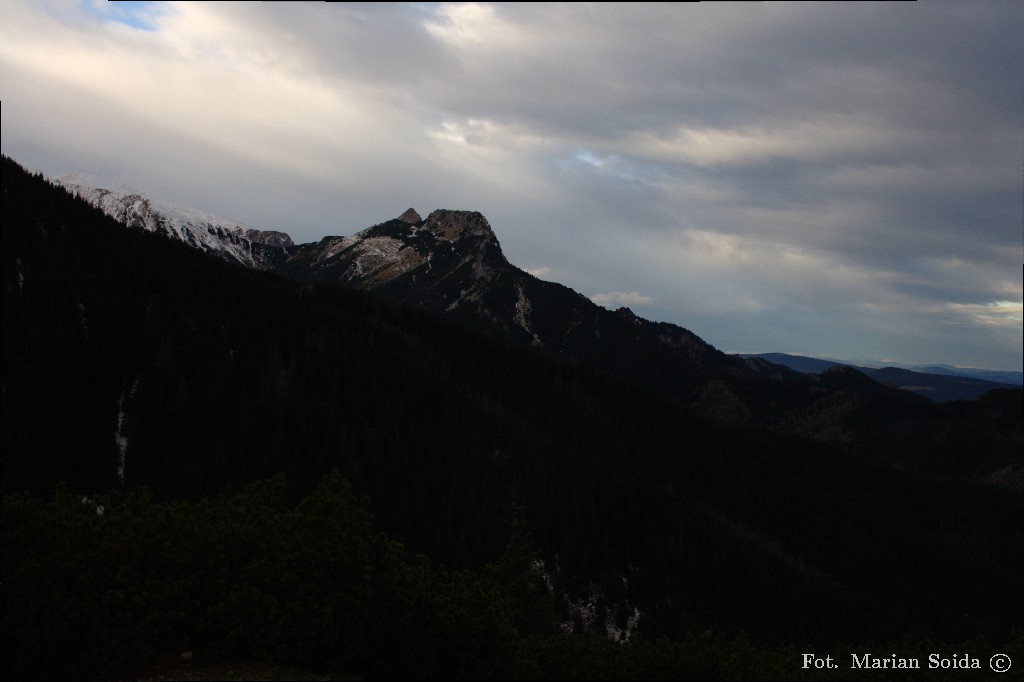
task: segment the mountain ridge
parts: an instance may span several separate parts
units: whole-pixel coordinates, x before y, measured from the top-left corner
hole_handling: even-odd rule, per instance
[[[1018,373],[955,367],[927,366],[906,367],[881,363],[875,366],[840,360],[824,359],[780,353],[761,353],[757,354],[740,354],[745,358],[759,358],[775,364],[780,364],[806,374],[818,374],[838,366],[851,367],[879,382],[896,386],[903,390],[923,396],[936,402],[974,399],[991,390],[1020,388],[1020,382],[1006,381],[996,381],[988,377],[997,376],[1012,380]]]
[[[259,229],[179,204],[154,197],[126,183],[87,173],[69,172],[52,179],[94,204],[127,226],[160,232],[196,247],[248,266],[263,269],[277,268],[296,251],[327,243],[334,247],[331,255],[364,239],[361,235],[366,235],[395,220],[422,228],[436,214],[476,214],[497,247],[497,236],[480,212],[437,209],[424,220],[412,206],[396,218],[346,236],[327,236],[316,242],[296,244],[286,232]],[[745,359],[755,357],[805,373],[818,373],[835,364],[851,366],[871,376],[874,370],[897,368],[928,375],[966,376],[998,384],[989,388],[1024,385],[1024,373],[980,368],[962,368],[949,365],[913,365],[820,358],[782,353],[762,352],[735,354]],[[213,240],[199,237],[200,233],[215,234],[218,228],[232,236],[219,235]],[[389,251],[368,249],[370,255],[386,258]],[[252,254],[251,244],[261,245],[263,252],[257,255]],[[636,316],[643,321],[678,326],[668,322],[659,322]],[[612,312],[626,311],[635,316],[627,307]],[[456,232],[449,233],[449,242]]]
[[[472,329],[485,332],[583,364],[665,396],[698,413],[719,420],[817,439],[894,464],[947,475],[989,478],[997,472],[1024,465],[1017,446],[1022,440],[1019,427],[999,415],[1014,411],[1015,398],[996,395],[986,403],[950,411],[933,409],[928,399],[856,370],[807,375],[762,358],[727,355],[682,326],[640,318],[627,308],[608,310],[563,284],[543,281],[508,262],[487,219],[479,212],[437,208],[424,219],[412,208],[397,217],[344,237],[328,236],[318,242],[280,247],[266,245],[269,257],[256,268],[305,284],[331,284],[364,290],[397,303],[418,308]],[[945,435],[953,424],[971,444],[955,443]]]
[[[818,375],[803,374],[767,358],[727,355],[682,326],[643,319],[625,307],[610,311],[562,284],[542,281],[508,262],[487,220],[478,212],[437,210],[420,224],[393,219],[346,237],[328,238],[315,245],[299,245],[272,271],[299,282],[339,284],[369,291],[395,302],[427,310],[435,315],[579,362],[668,397],[694,411],[714,419],[819,439],[902,466],[959,476],[974,475],[1004,482],[996,473],[1024,463],[1012,444],[1021,442],[1020,433],[999,415],[1014,411],[1014,398],[995,395],[988,402],[957,411],[935,411],[931,398],[948,396],[927,390],[938,380],[922,381],[859,368],[837,369]],[[944,435],[954,421],[986,446],[977,448],[954,445]],[[1006,388],[976,380],[965,380],[981,395],[979,388]],[[963,380],[952,380],[945,389],[963,389]]]
[[[662,346],[665,353],[677,354],[688,363],[738,374],[756,374],[765,368],[731,358],[677,324],[647,321],[624,308],[612,311],[597,305],[587,297],[559,283],[543,281],[508,262],[489,223],[480,212],[439,209],[412,226],[401,219],[390,220],[346,237],[328,237],[315,244],[301,245],[290,251],[287,260],[272,270],[289,278],[314,282],[333,282],[373,291],[397,302],[416,306],[480,329],[490,330],[535,347],[544,348],[554,353],[588,357],[592,364],[621,364],[621,360],[593,347],[591,340],[637,333]]]
[[[634,324],[656,329],[659,342],[684,353],[691,362],[742,375],[778,374],[786,370],[761,363],[735,362],[689,330],[673,323],[649,321],[624,308],[610,312],[566,286],[541,280],[508,262],[487,219],[477,211],[436,209],[424,219],[411,207],[396,218],[346,236],[327,236],[318,241],[298,245],[284,232],[264,231],[148,195],[124,183],[85,173],[64,173],[53,180],[97,206],[129,228],[157,232],[250,267],[272,271],[294,279],[340,283],[377,292],[390,299],[434,311],[475,327],[483,318],[491,330],[510,335],[513,339],[562,354],[584,327],[599,337],[601,322],[616,327],[621,319],[632,317]],[[535,298],[554,300],[559,311],[568,315],[568,323],[560,325],[546,319],[535,325]],[[450,273],[424,290],[423,275],[433,272],[436,247],[444,241],[451,248],[436,265]],[[601,353],[590,350],[591,363],[615,370],[623,361],[598,357]],[[511,280],[515,297],[495,293],[492,286],[495,279]],[[404,275],[419,268],[419,282],[416,274]]]
[[[55,182],[96,206],[128,228],[155,232],[184,242],[195,248],[250,267],[265,269],[284,258],[287,249],[295,244],[285,232],[259,230],[244,224],[146,194],[125,183],[118,183],[108,178],[82,173],[65,173],[54,178]]]

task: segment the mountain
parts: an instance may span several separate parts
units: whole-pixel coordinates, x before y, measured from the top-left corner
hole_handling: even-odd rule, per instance
[[[862,372],[866,369],[854,363],[838,360],[818,358],[780,353],[745,353],[738,356],[749,359],[754,358],[785,366],[795,371],[807,374],[819,374],[835,366],[840,365],[854,368]]]
[[[970,400],[981,396],[993,390],[1002,389],[1020,389],[1016,385],[975,378],[958,374],[942,374],[928,373],[896,367],[882,367],[868,370],[867,374],[878,381],[897,386],[902,390],[913,392],[937,402],[945,402],[955,400]]]
[[[564,630],[624,633],[634,627],[649,647],[663,635],[715,658],[723,634],[743,633],[774,651],[842,642],[961,641],[981,635],[1001,643],[1021,628],[1022,496],[1014,490],[918,473],[810,439],[709,419],[674,400],[576,361],[348,287],[295,281],[231,264],[159,234],[127,229],[100,210],[4,158],[2,176],[0,450],[3,468],[5,584],[19,610],[3,610],[4,642],[33,641],[31,664],[45,665],[68,645],[104,665],[108,647],[138,648],[131,620],[143,614],[160,647],[201,647],[226,629],[243,656],[268,639],[290,655],[303,647],[279,624],[299,621],[311,603],[326,626],[350,617],[352,605],[397,631],[390,648],[405,652],[402,631],[420,637],[407,609],[372,610],[391,588],[425,611],[418,588],[376,580],[350,602],[321,603],[309,586],[346,583],[324,566],[353,564],[368,580],[381,574],[369,553],[332,546],[319,531],[348,532],[336,506],[306,503],[298,550],[282,556],[273,551],[292,527],[283,500],[303,500],[326,472],[338,469],[390,537],[402,542],[423,577],[432,559],[458,571],[462,594],[499,579],[502,571],[485,568],[509,552],[517,513],[532,535]],[[811,378],[729,381],[714,373],[703,388],[773,414],[773,399],[800,419],[891,438],[892,395],[921,409],[898,414],[913,440],[940,443],[940,432],[918,433],[920,413],[944,428],[940,458],[965,450],[998,451],[977,426],[1012,439],[1021,414],[1020,390],[942,406],[888,388],[849,368]],[[464,267],[498,268],[486,233],[475,234],[469,216],[456,233],[481,247]],[[222,492],[280,473],[288,478],[279,498],[257,491],[236,497]],[[426,239],[435,265],[443,252],[471,254],[440,227]],[[363,272],[393,261],[382,243],[364,250]],[[105,517],[90,495],[105,493],[120,512]],[[146,527],[128,521],[125,510],[150,517]],[[552,639],[541,642],[553,659],[564,652]],[[72,626],[48,617],[51,611],[76,616]],[[490,304],[465,296],[454,309]],[[109,639],[92,647],[95,627]],[[152,577],[174,570],[174,584]],[[197,580],[195,565],[217,581]],[[625,328],[643,328],[624,312]]]
[[[396,219],[345,237],[331,237],[297,248],[284,232],[257,230],[246,225],[151,196],[109,179],[82,173],[66,173],[55,181],[98,207],[128,227],[161,233],[203,250],[257,269],[272,269],[284,275],[310,281],[331,281],[376,291],[396,301],[426,308],[478,327],[484,325],[535,346],[566,352],[592,363],[618,372],[625,365],[613,350],[586,351],[580,337],[591,332],[599,339],[601,324],[615,326],[615,319],[584,297],[560,285],[542,281],[508,263],[487,220],[477,212],[438,210],[424,221],[412,207]],[[1024,384],[1021,373],[943,366],[889,366],[878,362],[869,365],[777,353],[743,354],[738,357],[754,362],[732,363],[691,332],[674,325],[643,320],[624,307],[615,312],[641,328],[639,336],[682,349],[699,365],[724,370],[735,375],[782,375],[777,365],[804,373],[819,373],[836,364],[851,366],[879,380],[939,402],[974,398],[989,390]],[[534,312],[534,300],[544,301],[545,310]],[[440,244],[447,244],[450,250],[442,252]]]
[[[850,367],[884,384],[895,386],[902,390],[917,394],[936,402],[945,402],[955,400],[971,400],[993,390],[1018,388],[1021,382],[996,381],[979,377],[984,376],[1014,379],[1014,372],[1001,372],[972,369],[946,368],[938,366],[922,366],[915,369],[895,366],[865,366],[841,360],[830,360],[778,353],[742,354],[743,358],[759,358],[765,361],[785,366],[802,373],[818,374],[836,366]]]
[[[783,367],[756,360],[742,360],[720,352],[688,330],[672,324],[652,322],[639,317],[626,307],[611,312],[561,284],[543,281],[510,264],[504,256],[495,233],[484,216],[473,211],[435,210],[425,220],[411,207],[399,217],[348,236],[322,238],[320,242],[295,246],[288,235],[278,232],[264,232],[167,201],[155,199],[129,187],[95,176],[65,173],[55,181],[129,227],[159,233],[223,258],[303,282],[339,284],[369,291],[399,303],[421,308],[475,329],[488,331],[525,345],[540,348],[626,378],[690,404],[698,402],[707,413],[723,416],[735,411],[731,395],[722,406],[705,391],[709,377],[780,377],[793,374]]]
[[[780,375],[787,370],[762,363],[742,361],[722,353],[690,331],[672,324],[651,322],[635,315],[627,307],[611,312],[561,284],[543,281],[510,264],[502,253],[497,237],[483,214],[471,211],[435,210],[424,220],[411,208],[402,216],[346,237],[327,237],[317,243],[298,246],[272,271],[299,281],[340,284],[374,292],[396,302],[421,308],[448,319],[623,376],[688,399],[704,377],[721,374],[743,376]]]
[[[893,365],[900,368],[907,369],[917,372],[929,374],[969,377],[1015,386],[1024,385],[1024,373],[1017,371],[995,370],[969,367],[968,368],[945,365]],[[883,362],[872,366],[883,366]]]
[[[642,319],[627,308],[610,311],[565,286],[538,279],[509,263],[487,218],[474,211],[435,210],[424,220],[411,208],[401,216],[345,237],[327,237],[317,243],[296,246],[273,271],[295,281],[336,284],[361,289],[523,345],[538,348],[665,395],[697,412],[718,419],[822,440],[899,465],[950,475],[986,475],[1024,465],[1019,449],[1024,424],[990,420],[979,404],[954,413],[938,411],[883,371],[855,367],[808,375],[787,367],[784,358],[728,356],[690,331],[676,325]],[[937,377],[926,384],[974,390],[971,397],[1001,385]],[[952,425],[974,445],[968,448],[947,438]],[[835,364],[808,360],[800,366],[824,369]],[[1013,410],[1013,392],[1003,409]]]
[[[76,195],[97,206],[126,227],[164,234],[201,250],[244,265],[261,269],[271,267],[285,258],[287,248],[293,245],[291,238],[283,232],[258,230],[246,225],[145,194],[128,186],[102,177],[80,173],[67,173],[57,177],[55,181]]]
[[[1017,480],[999,473],[1023,467],[1024,423],[991,418],[991,405],[974,404],[954,411],[935,409],[925,399],[892,383],[873,381],[867,369],[807,375],[762,358],[726,355],[680,325],[645,320],[626,308],[610,311],[563,285],[538,279],[508,262],[486,217],[475,211],[435,210],[424,219],[412,208],[393,219],[348,236],[331,236],[314,243],[293,245],[286,235],[271,232],[268,244],[237,236],[207,215],[163,202],[156,205],[133,192],[102,189],[84,195],[126,225],[140,224],[215,254],[303,283],[338,285],[363,290],[525,347],[536,348],[657,392],[703,415],[726,421],[820,440],[900,466],[951,476],[973,476],[1004,483]],[[1015,403],[1013,392],[1005,400],[995,396],[989,402],[1011,412]],[[63,182],[81,195],[86,183]],[[922,389],[935,382],[910,384]]]

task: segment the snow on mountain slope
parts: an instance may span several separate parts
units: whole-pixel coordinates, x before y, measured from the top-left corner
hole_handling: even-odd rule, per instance
[[[67,173],[57,177],[55,181],[73,193],[95,205],[127,227],[160,233],[226,259],[259,269],[271,267],[285,257],[287,248],[293,246],[292,239],[284,232],[258,230],[250,226],[147,195],[127,185],[99,176],[81,173]]]

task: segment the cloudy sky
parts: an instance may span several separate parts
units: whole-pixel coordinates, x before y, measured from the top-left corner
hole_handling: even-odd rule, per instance
[[[414,207],[423,215],[436,208],[478,210],[488,217],[510,262],[613,308],[625,304],[644,317],[681,324],[727,352],[768,352],[1021,370],[1022,366],[1022,265],[1024,261],[1024,2],[592,4],[117,3],[4,0],[0,5],[0,88],[3,153],[49,176],[77,170],[123,180],[148,193],[265,229],[283,229],[299,243],[357,231]]]

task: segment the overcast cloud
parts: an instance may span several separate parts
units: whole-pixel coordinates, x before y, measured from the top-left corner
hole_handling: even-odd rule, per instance
[[[116,178],[155,195],[261,228],[286,230],[298,243],[356,231],[414,208],[424,215],[435,208],[476,209],[488,217],[511,263],[587,294],[603,306],[627,305],[644,317],[681,324],[727,352],[776,352],[1021,370],[1024,243],[1024,4],[1015,2],[680,4],[632,5],[585,4],[121,3],[10,1],[0,2],[0,88],[3,153],[50,176],[75,170]]]

